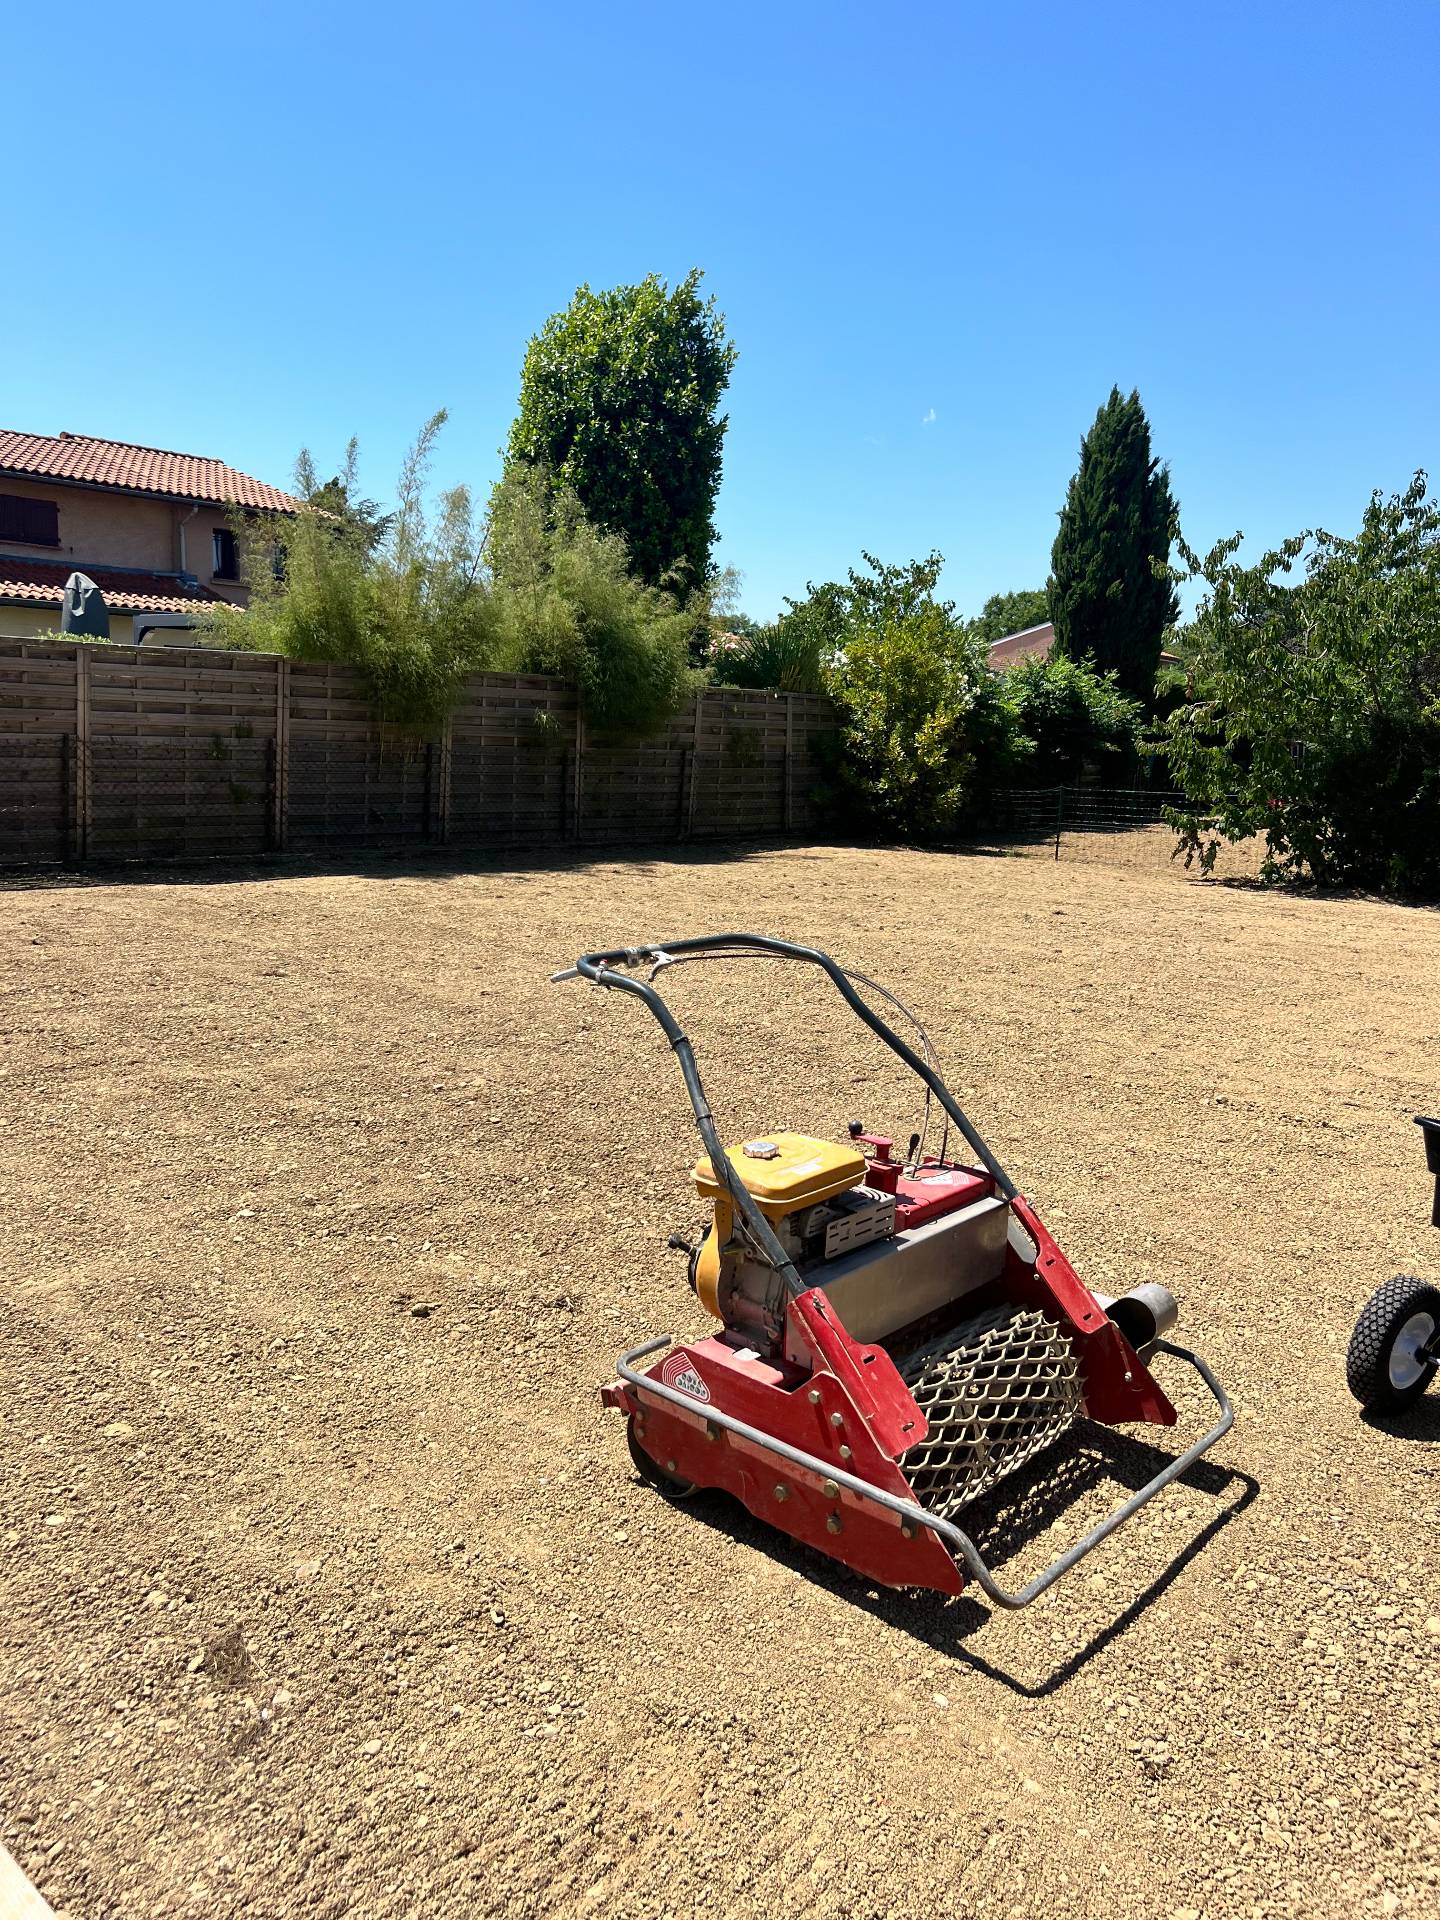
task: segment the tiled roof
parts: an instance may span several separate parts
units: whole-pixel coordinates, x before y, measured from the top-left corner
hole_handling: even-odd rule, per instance
[[[0,429],[0,472],[46,479],[63,480],[178,499],[291,513],[301,504],[286,493],[212,459],[69,433],[47,436]]]
[[[102,591],[108,610],[119,613],[144,612],[189,612],[217,602],[221,598],[202,585],[188,590],[177,576],[101,568],[81,568]],[[0,602],[27,603],[57,607],[61,604],[66,581],[75,568],[69,564],[37,561],[0,554]]]
[[[1046,622],[992,642],[988,650],[988,665],[995,670],[1001,670],[1030,655],[1047,655],[1054,643],[1054,623]]]

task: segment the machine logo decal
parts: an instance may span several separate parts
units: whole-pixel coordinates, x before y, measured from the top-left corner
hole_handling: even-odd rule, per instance
[[[661,1369],[661,1379],[665,1384],[701,1401],[709,1403],[711,1397],[709,1389],[690,1363],[683,1355],[675,1355],[666,1361]]]

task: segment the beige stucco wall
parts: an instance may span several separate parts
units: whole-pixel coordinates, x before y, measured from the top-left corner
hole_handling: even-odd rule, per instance
[[[248,598],[238,584],[215,580],[213,573],[213,534],[228,524],[223,509],[204,505],[192,513],[188,506],[131,495],[22,479],[0,474],[0,492],[53,501],[58,509],[60,544],[58,548],[4,540],[0,545],[8,553],[93,568],[129,568],[165,572],[189,571],[219,596],[242,606]]]
[[[17,604],[0,604],[0,638],[13,639],[60,638],[60,607],[52,609],[37,605]],[[133,620],[130,615],[110,612],[110,639],[113,644],[128,645],[133,643]]]
[[[174,571],[174,509],[170,503],[85,489],[53,485],[0,475],[0,492],[55,502],[58,508],[60,549],[5,540],[3,550],[40,559],[61,560],[75,564],[163,571]]]

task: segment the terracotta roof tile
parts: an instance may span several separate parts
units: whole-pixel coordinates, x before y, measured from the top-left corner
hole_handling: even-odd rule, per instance
[[[69,433],[47,436],[0,429],[0,471],[43,479],[64,480],[173,498],[291,513],[301,505],[294,497],[212,459]]]
[[[102,568],[83,568],[101,589],[109,610],[119,613],[142,612],[189,612],[218,602],[220,597],[201,585],[188,590],[177,576]],[[0,602],[21,603],[60,607],[65,584],[74,568],[69,564],[37,561],[0,554]]]

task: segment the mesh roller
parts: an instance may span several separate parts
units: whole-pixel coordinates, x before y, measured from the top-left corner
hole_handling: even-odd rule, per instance
[[[1072,1342],[1057,1324],[1036,1309],[1002,1307],[984,1313],[905,1358],[898,1371],[928,1421],[928,1436],[904,1455],[901,1464],[919,1503],[938,1516],[949,1517],[1056,1439],[1080,1415],[1083,1396]]]

